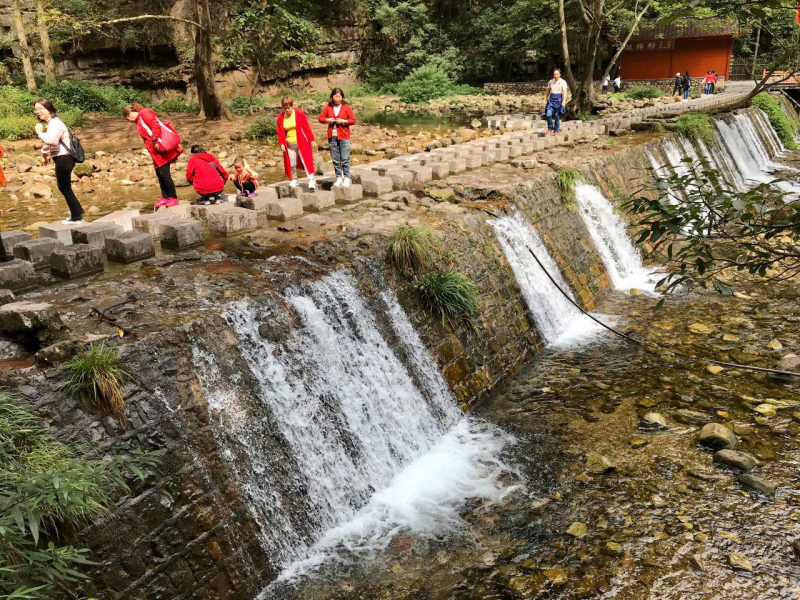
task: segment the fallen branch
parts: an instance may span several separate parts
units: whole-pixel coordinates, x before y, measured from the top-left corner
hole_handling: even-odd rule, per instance
[[[112,318],[107,316],[104,311],[100,311],[97,307],[91,307],[90,314],[97,316],[100,320],[112,325],[118,329],[124,335],[128,335],[132,337],[137,338],[138,336],[134,332],[127,329],[120,325],[116,320]]]
[[[195,21],[166,15],[141,15],[141,16],[116,19],[91,23],[91,27],[100,27],[135,22],[146,20],[167,20],[189,24],[200,29],[204,29],[203,25]]]

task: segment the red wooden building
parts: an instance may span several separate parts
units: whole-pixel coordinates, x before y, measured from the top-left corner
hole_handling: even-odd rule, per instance
[[[677,72],[684,73],[688,70],[691,76],[701,76],[710,70],[716,70],[718,75],[729,79],[733,52],[733,38],[737,33],[736,22],[691,22],[687,24],[645,27],[641,28],[638,35],[630,40],[620,59],[620,75],[623,80],[656,79],[673,78]]]

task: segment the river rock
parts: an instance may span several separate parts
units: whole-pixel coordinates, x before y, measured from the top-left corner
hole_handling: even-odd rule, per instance
[[[742,474],[737,478],[742,484],[761,493],[771,500],[774,500],[778,486],[770,482],[750,474]]]
[[[797,376],[777,374],[770,374],[770,378],[776,381],[782,382],[795,381],[800,377],[800,357],[795,354],[791,353],[782,357],[775,367],[778,370],[788,372],[797,372]]]
[[[685,424],[700,426],[704,425],[710,422],[711,418],[703,412],[686,409],[679,409],[675,415],[675,420]]]
[[[757,460],[749,454],[739,451],[727,449],[723,449],[715,453],[712,461],[717,464],[721,464],[738,470],[744,472],[750,472],[757,464]]]
[[[783,349],[783,346],[781,342],[777,339],[773,339],[767,344],[767,348],[768,348],[772,350],[778,350],[778,351]]]
[[[0,331],[20,342],[29,345],[43,345],[57,341],[62,335],[65,328],[57,311],[51,304],[38,302],[26,302],[13,302],[0,307]]]
[[[587,532],[587,527],[585,523],[579,522],[575,522],[570,525],[567,532],[571,535],[576,538],[581,539],[586,536]]]
[[[644,415],[640,422],[640,428],[653,431],[658,430],[664,430],[668,429],[668,425],[666,419],[661,413],[652,412]]]
[[[738,442],[735,434],[729,429],[723,425],[716,423],[707,423],[701,430],[697,441],[702,445],[718,450],[725,449],[734,449]]]
[[[754,411],[766,417],[772,417],[776,416],[777,412],[777,407],[771,404],[763,403],[753,407]]]
[[[585,465],[588,472],[595,474],[601,474],[610,472],[616,469],[616,464],[605,456],[595,452],[590,452],[587,456]]]
[[[48,200],[52,197],[53,193],[51,188],[47,184],[42,183],[34,185],[30,189],[30,193],[36,198],[40,198]]]
[[[543,571],[544,576],[554,585],[562,585],[567,583],[568,579],[566,571],[562,568],[555,568],[549,569]]]
[[[748,557],[742,553],[738,552],[733,552],[728,555],[728,562],[729,566],[735,570],[746,571],[752,571],[752,565]]]
[[[689,331],[695,334],[702,335],[708,335],[714,332],[714,328],[712,326],[700,323],[694,323],[689,326]]]

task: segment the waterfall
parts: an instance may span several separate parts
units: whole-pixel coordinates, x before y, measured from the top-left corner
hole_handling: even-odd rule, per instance
[[[625,290],[636,288],[653,291],[655,283],[652,278],[652,271],[644,267],[639,253],[630,239],[625,222],[616,212],[610,201],[606,199],[598,188],[584,183],[576,183],[575,196],[585,223],[616,289]]]
[[[512,268],[533,319],[543,340],[547,343],[558,341],[569,341],[576,338],[580,339],[590,332],[595,333],[598,326],[580,312],[557,288],[550,280],[531,254],[532,251],[550,275],[567,294],[574,300],[572,293],[561,272],[538,234],[529,222],[518,213],[508,217],[502,217],[491,221],[507,259]]]
[[[509,490],[498,479],[507,469],[498,457],[509,438],[491,425],[463,416],[442,377],[391,291],[384,289],[379,293],[380,314],[372,310],[349,274],[339,271],[283,297],[284,306],[235,303],[224,316],[238,337],[238,355],[248,372],[223,374],[224,361],[196,343],[195,360],[218,436],[251,513],[261,525],[261,542],[283,579],[303,574],[337,557],[341,549],[361,556],[381,549],[399,531],[436,536],[460,524],[459,512],[468,498],[497,500]],[[278,340],[260,331],[274,321],[277,311],[289,309],[300,323]]]

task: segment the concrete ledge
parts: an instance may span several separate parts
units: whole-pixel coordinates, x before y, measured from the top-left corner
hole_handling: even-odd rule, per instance
[[[50,267],[50,261],[53,251],[64,246],[60,241],[48,238],[38,238],[18,243],[14,249],[14,256],[19,259],[30,262],[35,269],[44,269]]]
[[[161,242],[163,247],[175,250],[180,250],[193,247],[202,244],[205,239],[205,228],[204,223],[198,220],[190,219],[177,219],[166,224],[161,233]]]
[[[124,232],[122,226],[115,223],[92,223],[73,229],[71,233],[73,244],[86,244],[103,249],[105,248],[105,238],[110,235]]]
[[[301,198],[292,197],[290,198],[281,198],[268,204],[267,209],[267,215],[270,220],[287,221],[301,217],[303,214],[303,204]]]
[[[73,244],[68,246],[54,250],[51,256],[51,273],[63,278],[72,279],[87,276],[104,271],[103,251],[99,248],[85,244]]]
[[[363,196],[362,186],[357,184],[352,184],[348,187],[341,187],[333,188],[333,191],[335,203],[340,205],[349,204],[360,200]]]
[[[105,244],[106,253],[109,259],[116,262],[127,263],[131,263],[155,256],[155,249],[153,240],[153,236],[146,232],[130,231],[106,237]]]
[[[161,212],[143,215],[132,219],[133,231],[148,233],[153,236],[160,236],[163,226],[169,221],[178,218],[170,213]]]
[[[132,222],[133,218],[140,216],[139,210],[121,210],[119,211],[115,211],[95,220],[94,223],[114,223],[120,225],[124,231],[130,231],[134,228]]]
[[[21,231],[13,230],[0,233],[0,237],[5,250],[6,255],[10,256],[14,255],[14,250],[16,245],[21,242],[27,241],[32,239],[32,235]]]
[[[257,227],[257,211],[237,207],[229,206],[207,213],[207,224],[210,232],[214,235],[226,237],[240,233],[255,230]]]
[[[0,264],[0,288],[8,289],[14,291],[22,291],[30,289],[36,286],[36,279],[34,267],[30,262],[18,259],[14,259]]]
[[[326,209],[333,207],[336,204],[333,192],[327,191],[318,191],[314,192],[307,192],[302,195],[302,202],[304,211],[311,212],[321,212]]]
[[[278,194],[276,188],[258,188],[253,198],[238,196],[236,200],[236,205],[245,209],[254,210],[259,213],[264,213],[268,212],[268,204],[278,200]]]
[[[58,222],[39,226],[39,234],[40,238],[46,238],[55,239],[61,242],[65,246],[72,245],[72,239],[71,230],[81,226],[82,225],[69,224],[65,224]]]
[[[363,193],[366,196],[376,197],[389,192],[393,191],[393,183],[392,179],[388,177],[373,176],[371,177],[362,177],[361,182]]]

